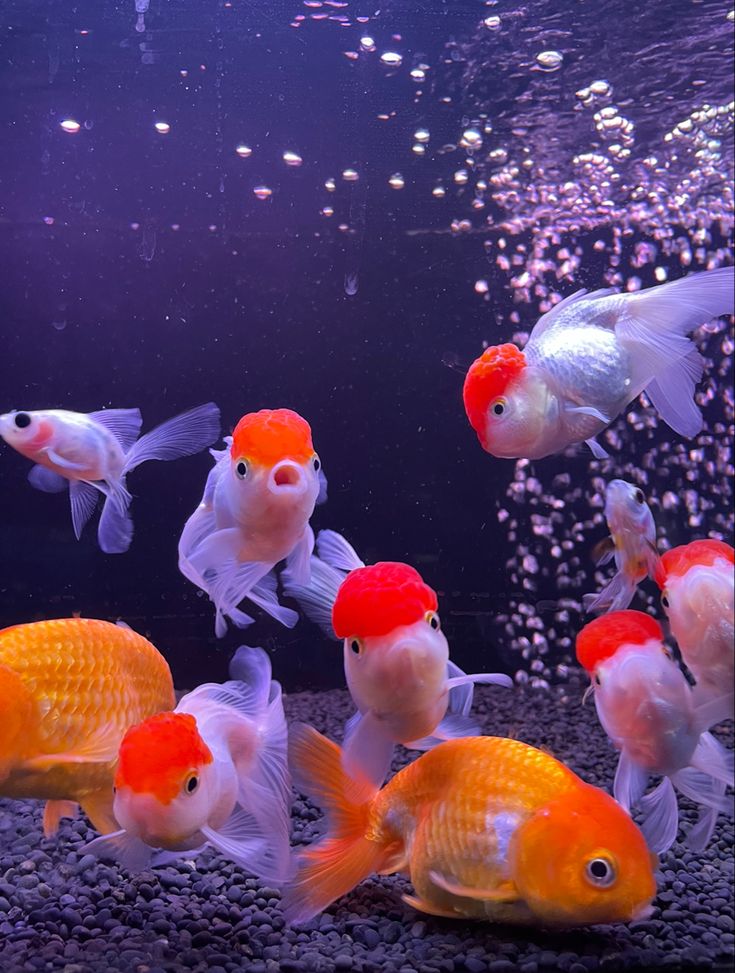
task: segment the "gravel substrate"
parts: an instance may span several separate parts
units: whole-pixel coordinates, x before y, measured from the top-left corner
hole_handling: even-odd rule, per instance
[[[123,869],[79,853],[80,846],[94,834],[83,820],[64,820],[58,839],[45,840],[41,832],[41,803],[0,800],[0,970],[4,973],[23,970],[62,970],[66,973],[192,971],[262,973],[342,970],[412,973],[534,973],[550,969],[581,973],[594,970],[695,969],[732,970],[735,939],[733,917],[733,823],[720,817],[715,838],[703,855],[692,855],[678,842],[663,859],[654,915],[644,922],[555,933],[439,919],[415,912],[400,900],[407,883],[398,877],[371,878],[311,922],[285,930],[277,890],[264,887],[212,852],[130,878]],[[580,705],[584,682],[573,674],[566,686],[543,691],[478,688],[476,710],[486,732],[512,736],[549,749],[589,782],[610,785],[616,758],[597,724],[593,704]],[[310,721],[319,729],[338,738],[350,707],[346,691],[294,694],[286,700],[288,717]],[[316,833],[320,815],[307,801],[294,801],[294,837],[297,842]],[[681,801],[685,826],[692,821],[692,807]],[[716,731],[732,746],[732,726]]]

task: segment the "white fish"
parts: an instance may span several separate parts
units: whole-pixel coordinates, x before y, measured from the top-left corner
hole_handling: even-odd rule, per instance
[[[0,416],[0,435],[8,445],[37,464],[29,473],[28,479],[32,486],[45,492],[60,492],[68,486],[70,492],[72,521],[77,540],[94,510],[101,494],[106,497],[98,527],[98,539],[101,549],[107,553],[124,553],[132,541],[133,525],[128,510],[132,498],[127,489],[126,477],[136,467],[149,460],[170,460],[194,454],[212,444],[219,435],[219,408],[213,403],[207,403],[169,420],[139,438],[142,419],[139,409],[112,409],[86,414],[64,410],[14,411]]]

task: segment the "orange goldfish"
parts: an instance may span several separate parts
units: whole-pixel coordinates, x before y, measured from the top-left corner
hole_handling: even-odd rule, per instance
[[[298,790],[313,797],[328,811],[329,829],[325,838],[297,854],[297,871],[284,896],[283,907],[289,921],[306,921],[373,873],[407,872],[416,894],[404,898],[413,907],[438,916],[484,918],[499,922],[569,926],[638,919],[648,915],[656,888],[653,870],[655,862],[636,823],[607,793],[584,782],[555,758],[519,741],[493,737],[468,737],[441,743],[401,771],[380,791],[365,780],[346,776],[339,748],[308,725],[299,724],[291,728],[290,759]]]
[[[713,698],[732,691],[735,657],[734,598],[735,591],[734,556],[733,547],[721,541],[709,539],[696,541],[665,552],[654,577],[662,591],[662,602],[685,663],[696,680],[698,696]]]
[[[702,428],[702,417],[693,396],[703,370],[703,360],[688,334],[715,316],[734,313],[733,267],[722,267],[634,293],[620,294],[611,289],[571,294],[538,320],[523,351],[511,343],[490,347],[469,367],[463,390],[465,410],[483,448],[496,457],[538,459],[585,441],[598,459],[608,455],[594,438],[644,390],[664,421],[677,432],[691,438]]]
[[[701,850],[709,841],[719,812],[732,814],[732,802],[725,797],[726,786],[735,784],[733,756],[708,731],[709,727],[726,718],[732,706],[732,683],[726,690],[729,695],[710,701],[698,701],[680,668],[664,644],[662,629],[654,619],[642,612],[623,610],[603,615],[584,627],[577,636],[576,657],[590,674],[599,720],[620,754],[614,785],[615,798],[628,810],[640,802],[646,818],[642,828],[651,848],[658,853],[666,851],[677,837],[678,809],[675,788],[703,808],[699,821],[688,833],[687,841],[694,850]],[[662,782],[649,794],[644,796],[650,774],[662,775]]]
[[[326,480],[313,445],[310,426],[300,415],[286,408],[247,414],[239,422],[225,450],[211,452],[216,462],[208,477],[202,501],[186,523],[179,544],[179,568],[186,577],[209,595],[215,606],[215,633],[222,638],[227,630],[226,618],[242,629],[254,620],[236,607],[245,597],[291,628],[299,615],[277,603],[273,568],[284,559],[299,582],[308,583],[314,536],[309,523],[315,504],[326,499]]]
[[[317,543],[319,557],[312,557],[312,583],[306,587],[293,584],[289,571],[284,572],[286,593],[296,597],[310,617],[342,642],[345,677],[357,711],[347,724],[343,751],[347,773],[362,772],[379,786],[388,774],[395,744],[400,743],[411,749],[427,749],[445,739],[475,734],[479,729],[469,716],[476,681],[512,687],[512,680],[507,675],[490,673],[467,675],[449,659],[449,647],[441,626],[436,593],[413,567],[401,562],[381,562],[365,566],[347,540],[334,531],[321,531]]]
[[[56,832],[60,817],[74,814],[79,803],[97,830],[104,832],[118,828],[112,810],[112,786],[119,745],[129,725],[176,704],[169,665],[151,643],[126,626],[85,618],[70,618],[19,625],[0,631],[0,796],[45,799],[44,831],[47,836]]]
[[[134,526],[127,510],[132,499],[126,485],[127,474],[148,460],[170,460],[191,455],[209,446],[219,435],[219,408],[213,403],[208,403],[168,420],[139,438],[142,419],[139,409],[109,409],[87,414],[64,410],[16,411],[0,416],[0,437],[19,453],[35,462],[27,477],[31,485],[42,491],[52,493],[69,488],[73,529],[78,540],[101,495],[105,498],[98,528],[98,539],[101,549],[107,553],[124,553],[130,545]]]
[[[122,741],[115,779],[114,814],[122,828],[86,844],[85,850],[103,857],[114,857],[135,871],[209,844],[265,881],[277,883],[285,879],[289,858],[290,784],[287,762],[287,731],[279,683],[271,681],[271,662],[263,649],[241,646],[232,660],[231,673],[236,678],[223,684],[204,684],[181,699],[174,712],[155,715],[130,728]]]

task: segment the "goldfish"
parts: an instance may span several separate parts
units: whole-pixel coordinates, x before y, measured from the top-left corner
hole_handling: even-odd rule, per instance
[[[602,566],[614,557],[617,571],[613,578],[597,595],[591,594],[583,596],[584,608],[589,612],[600,612],[627,609],[635,594],[638,583],[645,578],[654,576],[659,559],[656,543],[656,524],[641,489],[620,479],[613,479],[607,486],[605,500],[605,515],[610,532],[610,538],[597,547],[601,555],[597,563]]]
[[[280,685],[271,680],[270,660],[263,649],[241,646],[233,658],[230,671],[233,679],[222,684],[204,684],[182,698],[174,711],[151,716],[128,730],[120,744],[113,809],[120,828],[85,845],[85,852],[119,860],[134,872],[210,845],[263,880],[277,883],[285,879],[289,862],[290,782],[287,759],[287,732]]]
[[[601,724],[620,753],[613,789],[615,797],[627,811],[639,803],[646,819],[642,827],[651,849],[659,853],[667,851],[678,834],[678,809],[675,788],[704,809],[699,819],[686,838],[692,850],[702,850],[710,839],[719,812],[732,815],[731,801],[725,798],[726,785],[733,786],[735,767],[732,752],[725,749],[708,731],[732,707],[732,685],[727,698],[698,704],[687,680],[664,643],[662,630],[657,621],[645,613],[630,610],[607,613],[586,625],[576,637],[577,660],[592,677],[595,702]],[[654,791],[644,797],[650,774],[662,775],[663,779]]]
[[[117,829],[112,806],[113,777],[120,743],[129,725],[176,705],[169,665],[151,643],[126,626],[93,619],[71,618],[17,625],[0,631],[0,698],[3,702],[0,723],[0,796],[46,800],[43,822],[45,835],[55,834],[61,817],[75,815],[79,804],[99,832]]]
[[[388,772],[396,743],[412,749],[427,749],[445,739],[479,732],[470,714],[475,681],[513,687],[511,678],[502,674],[466,674],[449,659],[449,646],[441,627],[437,595],[412,566],[399,562],[380,562],[366,567],[346,540],[335,531],[321,531],[318,540],[319,557],[312,557],[312,584],[305,590],[286,573],[284,590],[298,599],[310,616],[342,642],[345,677],[356,711],[346,725],[343,752],[348,774],[359,770],[380,786]]]
[[[0,437],[11,447],[36,464],[29,472],[28,479],[32,486],[44,492],[54,493],[69,489],[73,529],[77,540],[95,510],[100,494],[105,498],[97,533],[100,548],[106,553],[123,553],[128,550],[133,537],[133,526],[128,509],[132,498],[127,488],[126,477],[134,469],[148,460],[170,460],[194,454],[212,444],[219,435],[219,411],[215,403],[208,403],[171,419],[139,438],[142,419],[139,409],[111,409],[85,414],[65,410],[15,411],[0,416]]]
[[[295,854],[295,873],[283,895],[282,906],[288,921],[306,921],[372,874],[407,873],[414,887],[414,894],[403,898],[410,906],[435,916],[480,918],[505,923],[571,926],[640,919],[650,914],[655,889],[654,860],[637,825],[607,793],[583,781],[556,758],[517,740],[493,737],[469,737],[442,742],[397,773],[380,791],[363,777],[352,778],[345,772],[339,748],[305,723],[291,727],[290,757],[297,789],[313,798],[327,811],[328,831],[324,839]]]
[[[538,459],[559,451],[572,444],[586,442],[599,459],[608,455],[594,437],[612,422],[643,390],[665,422],[678,433],[689,438],[701,431],[703,419],[692,394],[703,373],[703,359],[688,336],[698,326],[719,315],[734,313],[734,268],[726,267],[696,274],[635,293],[620,294],[611,289],[573,293],[538,320],[523,351],[511,343],[489,347],[473,363],[466,376],[463,393],[466,414],[484,449],[496,457]]]
[[[662,557],[654,578],[662,591],[662,603],[685,664],[696,680],[697,690],[703,697],[713,698],[729,692],[733,685],[735,648],[734,613],[734,552],[731,545],[712,539],[695,541],[668,551]]]
[[[240,629],[254,620],[236,607],[245,597],[291,628],[298,619],[297,613],[277,603],[274,567],[284,559],[299,582],[308,584],[314,535],[309,522],[317,503],[326,500],[326,479],[313,446],[310,426],[301,416],[289,409],[263,410],[242,416],[224,450],[211,451],[216,463],[209,474],[201,503],[187,521],[178,544],[180,572],[206,593],[215,604],[215,633],[222,638],[227,631],[227,618]]]

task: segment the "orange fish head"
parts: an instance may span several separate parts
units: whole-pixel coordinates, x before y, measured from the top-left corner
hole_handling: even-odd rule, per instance
[[[580,782],[577,787],[538,811],[518,829],[509,850],[512,877],[521,895],[536,916],[546,923],[563,926],[630,921],[648,916],[656,890],[654,871],[658,860],[649,850],[641,831],[621,806],[602,790]]]
[[[546,444],[554,430],[554,420],[558,413],[558,405],[545,380],[537,368],[528,365],[524,353],[512,344],[488,347],[469,369],[464,382],[463,397],[466,414],[483,448],[493,455],[501,458],[540,457],[554,450]]]
[[[213,799],[215,766],[212,753],[199,732],[195,717],[186,713],[168,712],[154,715],[128,730],[121,743],[115,779],[114,814],[122,828],[153,846],[165,848],[174,846],[195,834],[208,819]]]
[[[0,696],[2,713],[0,717],[0,783],[6,778],[14,766],[21,762],[32,747],[38,718],[35,701],[30,691],[19,675],[12,669],[4,665],[0,665]]]
[[[234,431],[230,450],[232,477],[235,488],[243,498],[259,492],[267,494],[270,500],[288,501],[308,497],[315,501],[319,493],[322,477],[320,460],[314,449],[310,426],[300,415],[289,409],[264,410],[242,416]]]

